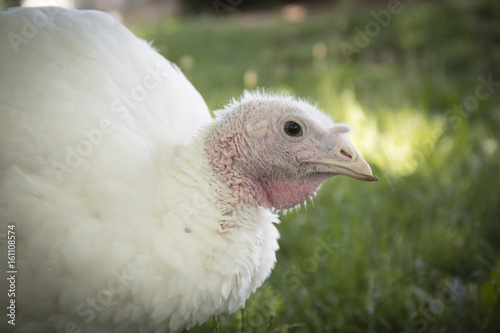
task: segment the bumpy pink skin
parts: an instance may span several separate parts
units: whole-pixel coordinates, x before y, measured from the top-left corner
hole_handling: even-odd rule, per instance
[[[322,115],[318,116],[319,111],[315,110],[314,116],[321,119],[308,125],[308,137],[299,142],[290,141],[280,131],[282,124],[290,117],[301,120],[306,124],[308,110],[301,110],[300,105],[312,109],[310,105],[303,103],[294,104],[287,101],[254,101],[243,105],[237,109],[225,115],[214,128],[207,143],[207,151],[212,166],[220,181],[228,186],[236,200],[236,204],[252,204],[279,209],[287,209],[302,203],[313,195],[324,181],[332,175],[316,172],[314,165],[299,162],[311,158],[322,156],[329,153],[330,149],[324,145],[325,137],[332,136],[328,129],[334,126],[330,119]],[[255,124],[263,121],[265,125],[261,130],[258,125],[256,130],[249,130],[248,124]]]

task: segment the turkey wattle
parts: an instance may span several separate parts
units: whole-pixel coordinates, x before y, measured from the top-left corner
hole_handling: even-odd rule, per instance
[[[161,56],[146,42],[136,37],[110,15],[96,11],[81,11],[46,7],[37,9],[13,9],[0,13],[0,215],[2,234],[11,226],[16,236],[16,325],[12,326],[3,319],[0,324],[2,331],[17,329],[22,332],[154,332],[177,331],[201,324],[215,314],[236,311],[270,274],[276,260],[278,232],[274,225],[279,219],[270,209],[287,209],[300,204],[312,196],[326,179],[334,175],[344,175],[363,180],[376,180],[367,164],[346,137],[348,127],[334,122],[309,103],[286,96],[248,92],[211,118],[205,102],[176,66]],[[7,253],[6,237],[2,237],[0,253]],[[8,290],[7,279],[1,279],[0,290]]]

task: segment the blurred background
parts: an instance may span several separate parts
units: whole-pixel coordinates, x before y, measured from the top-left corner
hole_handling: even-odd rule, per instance
[[[488,1],[346,1],[190,0],[186,1],[76,0],[42,1],[24,0],[23,5],[55,5],[80,8],[94,8],[112,13],[140,37],[152,41],[161,54],[179,65],[213,110],[220,108],[245,89],[263,88],[279,92],[287,92],[315,102],[337,121],[351,124],[355,128],[350,138],[381,179],[378,183],[366,183],[339,177],[327,181],[316,198],[305,207],[282,214],[280,247],[277,265],[269,279],[248,301],[244,310],[231,315],[225,314],[192,331],[197,332],[409,332],[500,332],[500,141],[500,1]],[[3,1],[3,7],[18,5],[19,1]]]

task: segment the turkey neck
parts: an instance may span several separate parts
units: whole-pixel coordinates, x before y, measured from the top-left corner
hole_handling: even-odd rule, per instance
[[[213,172],[218,180],[228,188],[234,200],[233,207],[242,204],[256,204],[264,206],[265,198],[259,192],[259,186],[251,176],[247,175],[248,172],[242,168],[243,162],[251,152],[248,144],[244,137],[243,133],[239,133],[237,129],[244,127],[238,124],[241,120],[234,115],[230,115],[216,122],[215,126],[209,131],[206,140],[206,150],[209,162]]]

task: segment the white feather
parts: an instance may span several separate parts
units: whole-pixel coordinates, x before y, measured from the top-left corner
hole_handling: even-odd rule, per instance
[[[178,331],[204,322],[214,314],[236,311],[266,278],[274,265],[278,234],[273,224],[279,221],[269,210],[255,206],[232,210],[230,192],[212,175],[204,147],[204,133],[195,134],[202,127],[207,134],[213,124],[206,104],[178,68],[156,53],[148,43],[137,38],[111,16],[97,11],[79,11],[51,8],[15,9],[0,13],[0,36],[9,36],[0,40],[0,232],[5,233],[8,225],[15,225],[17,265],[16,296],[16,327],[20,332],[69,331],[79,329],[83,332],[151,332]],[[13,329],[3,317],[0,324],[2,332]],[[7,254],[7,245],[3,237],[0,253]],[[1,279],[0,290],[8,290],[6,279]]]

